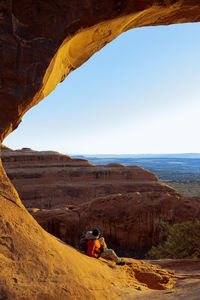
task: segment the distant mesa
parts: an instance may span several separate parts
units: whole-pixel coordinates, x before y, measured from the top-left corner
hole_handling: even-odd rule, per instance
[[[182,196],[174,189],[158,180],[157,176],[150,172],[137,166],[128,166],[112,163],[107,165],[95,166],[86,160],[78,159],[52,151],[37,151],[29,150],[15,151],[5,148],[2,154],[2,161],[8,175],[17,189],[24,204],[41,226],[54,235],[73,246],[78,248],[79,239],[82,232],[94,226],[98,226],[114,248],[124,255],[142,257],[152,245],[162,239],[162,235],[155,228],[155,220],[160,219],[171,222],[190,220],[198,216],[200,212],[200,198],[187,198]]]
[[[25,147],[19,150],[17,150],[15,151],[22,152],[31,152],[35,151],[30,148],[27,148]]]
[[[56,152],[46,151],[10,151],[5,148],[2,157],[3,164],[9,177],[17,189],[24,204],[41,226],[51,233],[75,247],[78,247],[79,238],[83,231],[93,226],[98,226],[102,229],[110,244],[124,254],[142,256],[160,236],[159,232],[154,230],[154,223],[157,218],[161,218],[167,221],[174,220],[177,206],[181,205],[184,207],[181,196],[174,189],[159,181],[156,175],[144,169],[137,166],[126,166],[119,164],[112,164],[97,166],[91,164],[86,160],[73,158]],[[132,236],[128,236],[131,230]]]
[[[23,202],[26,207],[48,208],[63,207],[67,205],[78,205],[93,200],[94,198],[106,196],[111,194],[154,191],[175,193],[174,189],[164,184],[160,183],[156,175],[146,170],[136,166],[125,166],[121,164],[112,163],[104,166],[96,166],[88,161],[83,159],[78,159],[52,151],[34,151],[27,148],[21,150],[11,151],[4,148],[2,155],[2,161],[5,169],[9,177],[16,188]]]
[[[200,214],[200,197],[190,198],[181,196],[176,190],[158,180],[158,177],[151,172],[137,166],[127,166],[113,163],[106,165],[96,166],[83,159],[78,159],[52,151],[35,151],[28,148],[16,151],[3,147],[2,160],[7,173],[17,190],[24,204],[41,226],[54,235],[77,248],[81,233],[90,227],[97,226],[102,229],[110,244],[124,255],[142,257],[147,250],[156,242],[163,238],[155,228],[155,220],[160,219],[171,222],[191,220]]]

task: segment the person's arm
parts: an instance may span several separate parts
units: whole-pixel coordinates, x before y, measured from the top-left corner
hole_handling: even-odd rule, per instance
[[[94,244],[93,240],[88,240],[87,246],[88,244],[87,255],[89,256],[97,258],[98,256],[97,252],[96,254],[95,251],[95,242]]]

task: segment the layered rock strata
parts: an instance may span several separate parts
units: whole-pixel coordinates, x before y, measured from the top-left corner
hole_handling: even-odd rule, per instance
[[[74,207],[67,207],[60,209],[45,210],[33,209],[29,210],[34,217],[43,228],[61,239],[79,249],[80,236],[86,231],[94,227],[99,227],[108,242],[109,246],[115,248],[118,254],[135,257],[144,257],[144,254],[150,249],[152,245],[156,244],[162,240],[163,236],[163,232],[158,229],[156,225],[156,220],[162,220],[172,224],[192,220],[196,218],[200,219],[200,198],[189,198],[183,197],[177,193],[175,194],[155,192],[145,192],[141,193],[137,192],[135,193],[112,195],[95,199],[93,201]]]
[[[80,253],[60,240],[43,230],[35,220],[34,220],[23,206],[15,190],[0,165],[0,177],[1,181],[0,188],[0,292],[0,299],[17,300],[21,300],[38,299],[42,300],[69,299],[115,299],[124,297],[130,297],[135,292],[137,288],[149,288],[164,289],[172,287],[175,281],[173,274],[146,263],[142,264],[132,260],[130,264],[122,268],[118,266],[94,259]],[[147,272],[152,275],[152,280],[141,276],[143,272]],[[99,271],[94,273],[94,269]]]
[[[162,233],[156,228],[155,223],[158,218],[171,223],[200,218],[200,198],[184,198],[173,189],[159,181],[155,175],[141,168],[135,166],[127,167],[117,164],[112,164],[104,166],[96,166],[83,159],[73,159],[69,156],[50,151],[34,151],[28,148],[15,151],[2,146],[2,160],[8,175],[17,189],[23,202],[28,209],[41,226],[50,233],[77,248],[83,232],[96,226],[100,228],[102,233],[109,242],[110,246],[116,249],[118,253],[131,256],[143,257],[150,247],[162,239]]]
[[[198,0],[131,0],[115,1],[107,0],[100,1],[94,0],[66,1],[62,0],[54,1],[12,0],[8,1],[1,1],[0,6],[1,15],[0,30],[1,45],[0,50],[1,61],[0,96],[0,141],[18,126],[25,112],[35,105],[50,93],[58,83],[64,80],[67,75],[85,62],[95,53],[123,32],[133,28],[145,26],[166,25],[174,23],[195,22],[200,21],[200,4]]]
[[[78,67],[92,55],[123,32],[135,27],[188,22],[196,22],[200,20],[200,4],[198,0],[146,0],[106,1],[86,0],[75,1],[51,0],[47,1],[17,0],[6,0],[0,2],[0,50],[1,56],[0,75],[0,142],[19,125],[25,112],[35,105],[50,93],[70,72]],[[71,248],[64,245],[45,232],[40,227],[25,210],[14,188],[8,179],[0,161],[0,219],[1,223],[0,232],[1,236],[0,249],[0,298],[5,299],[96,299],[105,299],[123,297],[125,292],[122,287],[130,287],[134,272],[130,272],[125,285],[126,276],[114,270],[108,270],[105,264],[100,265],[98,261],[84,257]],[[167,277],[163,274],[151,277],[165,285]],[[94,281],[94,268],[98,270]],[[145,273],[149,273],[148,269],[143,269]]]
[[[56,152],[46,151],[34,151],[27,148],[20,150],[14,151],[3,146],[2,151],[2,162],[9,177],[19,193],[21,199],[26,207],[48,208],[63,207],[67,205],[76,205],[90,201],[95,198],[112,194],[136,192],[148,192],[148,191],[173,194],[176,191],[159,181],[156,175],[136,166],[131,166],[127,167],[117,164],[111,164],[103,166],[96,166],[83,159],[73,159],[69,156],[60,154]]]

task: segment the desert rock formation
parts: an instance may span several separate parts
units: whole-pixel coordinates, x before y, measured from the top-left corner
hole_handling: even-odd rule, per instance
[[[0,133],[0,141],[18,126],[25,112],[44,98],[72,71],[80,66],[96,52],[123,32],[136,27],[155,25],[166,25],[174,23],[195,22],[200,21],[200,4],[198,0],[137,0],[115,1],[106,0],[100,1],[94,0],[66,1],[60,0],[56,1],[52,0],[45,2],[41,0],[37,1],[25,0],[13,0],[11,1],[1,1],[0,5],[1,17],[1,72]]]
[[[2,146],[2,161],[8,175],[18,192],[23,203],[29,210],[41,226],[50,233],[71,245],[78,248],[78,243],[83,232],[95,226],[99,227],[111,246],[123,255],[142,257],[151,246],[161,240],[162,234],[156,229],[155,220],[161,219],[171,223],[184,221],[199,218],[200,210],[200,198],[187,198],[180,195],[175,190],[160,182],[155,174],[136,166],[125,167],[119,164],[111,164],[103,166],[96,166],[83,159],[73,159],[66,155],[51,151],[34,151],[28,148],[15,151]]]
[[[172,224],[187,221],[192,221],[196,218],[200,219],[200,198],[189,198],[181,196],[177,193],[175,194],[155,192],[144,192],[142,193],[136,192],[134,193],[112,195],[95,199],[92,201],[81,205],[49,210],[43,209],[29,209],[30,212],[42,227],[46,230],[74,247],[79,248],[79,244],[80,236],[85,232],[96,226],[100,228],[103,235],[106,239],[110,247],[115,249],[119,255],[142,258],[152,246],[159,243],[163,237],[163,233],[156,226],[156,220],[163,220]]]
[[[175,193],[175,190],[164,184],[162,184],[154,174],[136,166],[132,166],[126,167],[119,164],[111,164],[104,166],[96,166],[83,159],[73,159],[66,155],[51,151],[34,151],[27,148],[20,150],[14,151],[3,146],[2,151],[2,162],[8,176],[16,188],[23,203],[27,207],[47,208],[64,207],[67,205],[76,205],[90,201],[95,198],[112,194],[134,192],[142,192],[153,191],[163,193]]]
[[[200,4],[198,0],[154,0],[98,1],[94,0],[68,1],[59,0],[57,1],[5,0],[0,3],[1,68],[0,87],[0,143],[12,131],[18,126],[25,112],[35,105],[51,92],[70,72],[78,67],[92,55],[123,32],[135,27],[188,22],[196,22],[200,20]],[[131,287],[135,273],[121,272],[117,269],[112,269],[100,262],[84,256],[59,241],[44,231],[26,211],[0,163],[0,257],[0,294],[2,299],[84,299],[121,298],[128,291],[122,287]],[[170,286],[170,273],[158,276],[152,276],[153,280],[160,281],[163,285]],[[94,271],[98,267],[97,277],[94,279]],[[142,269],[147,273],[148,267]]]
[[[80,253],[50,234],[43,230],[24,208],[6,176],[5,172],[1,171],[0,208],[0,228],[1,232],[0,239],[0,299],[39,299],[43,300],[68,299],[106,299],[116,299],[126,294],[129,296],[135,292],[137,287],[163,289],[172,287],[175,279],[172,273],[160,269],[145,263],[141,264],[133,260],[132,265],[128,265],[122,268],[115,265],[94,259]],[[152,280],[137,275],[146,272],[152,275]],[[93,271],[98,269],[98,273]]]

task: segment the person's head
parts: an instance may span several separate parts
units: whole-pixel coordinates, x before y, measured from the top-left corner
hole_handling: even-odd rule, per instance
[[[92,232],[93,236],[97,238],[98,238],[100,234],[100,230],[98,228],[94,228]]]

